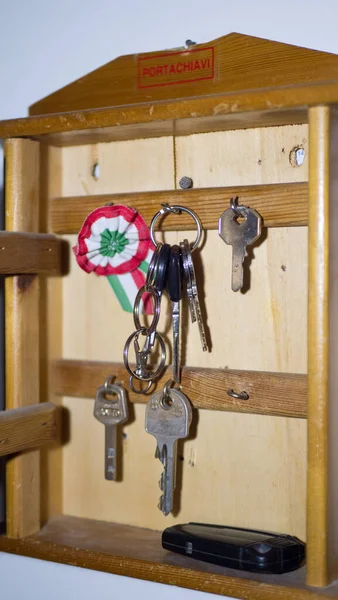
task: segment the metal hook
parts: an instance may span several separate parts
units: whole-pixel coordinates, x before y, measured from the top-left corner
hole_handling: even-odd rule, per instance
[[[230,198],[230,207],[237,217],[242,215],[241,214],[238,205],[238,200],[239,200],[238,196],[237,196]]]
[[[113,382],[116,378],[116,376],[114,375],[109,375],[106,379],[104,384],[105,392],[109,391],[108,390],[108,386],[113,383]]]
[[[249,396],[247,392],[246,391],[242,391],[238,393],[236,392],[232,389],[228,389],[227,392],[227,394],[231,397],[241,400],[248,400],[249,398]]]
[[[161,203],[162,208],[166,211],[175,214],[181,214],[182,210],[174,206],[172,206],[167,203]]]

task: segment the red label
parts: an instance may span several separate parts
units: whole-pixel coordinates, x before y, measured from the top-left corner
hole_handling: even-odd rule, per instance
[[[214,78],[214,47],[208,47],[208,48],[189,50],[177,52],[169,52],[161,55],[138,57],[138,88],[145,88],[170,85],[205,80]]]

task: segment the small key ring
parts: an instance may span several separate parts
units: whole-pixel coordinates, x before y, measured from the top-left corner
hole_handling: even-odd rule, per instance
[[[129,384],[130,388],[134,393],[139,394],[147,394],[153,384],[153,381],[148,381],[145,389],[136,389],[133,384],[134,375],[130,375],[129,380]]]
[[[155,288],[151,287],[150,286],[148,290],[146,284],[139,289],[135,299],[133,312],[134,322],[135,326],[137,330],[144,328],[141,324],[139,316],[140,310],[140,303],[143,295],[146,293],[150,294],[152,296],[154,307],[154,314],[152,322],[150,326],[145,328],[149,331],[149,334],[154,332],[158,323],[160,316],[161,296]]]
[[[155,272],[159,257],[160,252],[163,245],[162,243],[159,243],[156,248],[154,252],[148,268],[145,287],[148,292],[149,288],[153,288],[155,283]]]
[[[236,392],[232,389],[228,389],[227,392],[228,395],[233,398],[241,400],[248,400],[249,398],[249,396],[247,392],[246,391],[242,391],[238,393]]]
[[[104,387],[106,394],[108,391],[108,387],[113,384],[111,383],[115,380],[116,376],[112,375],[109,375],[106,379],[104,383]]]
[[[175,387],[176,383],[174,380],[170,379],[164,384],[162,397],[161,402],[161,406],[166,410],[170,409],[172,405],[172,401],[170,404],[167,399],[170,399],[170,395],[169,391],[170,389]],[[177,385],[177,389],[181,388]]]
[[[147,334],[149,330],[145,327],[142,327],[130,335],[127,340],[124,347],[123,356],[124,360],[124,364],[129,374],[135,378],[142,381],[152,381],[159,377],[163,370],[165,365],[166,359],[166,347],[162,336],[156,331],[153,332],[160,345],[161,353],[161,357],[159,365],[157,369],[150,376],[144,377],[138,376],[136,372],[131,369],[128,358],[130,345],[134,338],[137,340],[140,334]]]
[[[202,228],[200,220],[196,213],[188,208],[178,205],[170,205],[164,204],[162,209],[155,214],[150,224],[150,236],[153,243],[156,248],[158,245],[155,238],[154,232],[155,224],[159,217],[170,212],[176,214],[180,214],[184,212],[190,215],[194,220],[196,225],[197,231],[196,238],[194,242],[191,246],[191,252],[195,250],[199,243],[201,238],[202,232]]]

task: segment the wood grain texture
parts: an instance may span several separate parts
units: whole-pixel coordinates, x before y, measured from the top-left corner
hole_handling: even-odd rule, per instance
[[[50,275],[66,274],[67,244],[63,240],[59,240],[55,236],[46,234],[38,234],[19,232],[0,232],[0,274],[27,274],[42,273]]]
[[[219,216],[229,207],[229,201],[231,197],[238,196],[240,203],[256,209],[262,215],[265,227],[307,225],[307,200],[308,192],[306,182],[295,183],[232,187],[226,188],[214,188],[183,190],[176,190],[122,194],[107,194],[95,196],[87,196],[60,198],[54,198],[51,203],[51,230],[56,233],[68,234],[77,233],[89,212],[109,202],[116,204],[126,204],[138,209],[148,224],[154,215],[161,207],[161,203],[179,204],[195,211],[198,215],[204,229],[217,229]],[[195,229],[195,223],[189,215],[183,213],[179,216],[171,215],[162,221],[162,229],[171,230],[184,230]]]
[[[336,361],[338,353],[338,320],[337,316],[338,298],[338,240],[337,236],[338,216],[338,118],[337,107],[330,109],[330,144],[329,177],[330,202],[329,209],[329,302],[328,313],[329,317],[328,352],[328,397],[327,430],[328,438],[327,442],[328,462],[327,466],[328,474],[328,489],[327,522],[328,544],[327,572],[329,581],[335,581],[338,577],[338,516],[337,512],[338,496],[338,466],[337,462],[338,452],[338,436],[337,432],[338,414],[337,396],[338,392],[338,378],[336,366]]]
[[[57,439],[56,414],[55,406],[51,403],[43,403],[16,409],[6,410],[0,413],[0,456],[4,456],[40,447]]]
[[[62,412],[62,399],[55,395],[51,383],[50,370],[51,362],[55,359],[59,359],[62,355],[62,316],[63,312],[62,301],[62,277],[40,277],[40,378],[41,396],[48,399],[57,407],[57,417],[60,421],[65,416]],[[62,445],[56,443],[40,450],[41,459],[40,463],[41,469],[41,522],[45,523],[52,517],[62,513]],[[41,146],[41,207],[40,222],[42,231],[50,231],[50,198],[61,193],[62,185],[62,162],[61,149],[46,145]],[[64,424],[63,430],[67,429]]]
[[[120,432],[118,446],[121,459],[121,481],[114,487],[104,480],[103,468],[104,446],[103,426],[93,418],[94,395],[86,400],[65,396],[62,403],[68,419],[68,443],[63,446],[63,513],[110,521],[113,513],[116,522],[159,529],[189,520],[231,524],[291,532],[305,540],[306,424],[304,418],[290,418],[212,410],[195,411],[190,436],[179,448],[178,474],[174,514],[165,518],[157,508],[161,463],[154,460],[155,440],[144,432],[144,404],[130,404],[130,419]],[[253,249],[247,268],[247,292],[236,294],[231,291],[231,248],[224,244],[215,230],[206,232],[205,246],[193,253],[201,300],[209,332],[212,352],[202,353],[197,326],[190,323],[186,300],[182,304],[182,363],[194,368],[239,370],[302,374],[306,372],[306,319],[307,231],[305,227],[291,228],[280,227],[265,230],[267,235]],[[175,189],[182,175],[192,176],[196,188],[305,182],[307,178],[307,126],[215,133],[176,138],[146,139],[76,147],[62,148],[63,173],[61,197]],[[122,311],[107,281],[80,271],[72,255],[70,274],[63,279],[63,359],[92,361],[121,362],[124,343],[134,328],[132,314]],[[166,336],[169,365],[171,361],[171,330],[170,307],[164,297],[159,328]],[[299,144],[305,148],[305,161],[299,168],[289,162],[289,152]],[[167,231],[167,243],[177,243],[184,237],[192,238],[192,232]],[[100,177],[96,181],[91,174],[94,160],[100,164]],[[136,511],[134,501],[135,487],[140,495]],[[76,235],[66,236],[72,247],[76,242]]]
[[[335,55],[236,33],[231,33],[208,43],[166,52],[161,51],[138,55],[122,56],[112,61],[48,96],[30,107],[30,115],[37,115],[125,105],[132,105],[174,99],[182,99],[226,92],[232,94],[254,90],[263,91],[269,99],[267,89],[274,87],[300,86],[300,84],[315,84],[327,80],[338,79],[338,59]],[[169,61],[173,54],[175,59],[184,63],[195,60],[196,57],[206,58],[208,48],[212,48],[214,53],[214,73],[212,79],[203,79],[203,72],[198,81],[189,73],[188,81],[175,85],[171,74],[161,78],[161,83],[166,85],[154,86],[157,82],[153,77],[143,88],[139,78],[138,60],[157,66]]]
[[[328,393],[328,336],[329,332],[328,305],[329,267],[329,220],[330,216],[329,175],[330,107],[316,107],[309,111],[310,124],[309,129],[309,250],[308,339],[308,462],[307,485],[307,561],[308,567],[307,580],[310,585],[322,586],[328,584],[328,543],[327,484],[327,425]]]
[[[308,587],[305,582],[305,568],[280,576],[249,573],[220,567],[168,552],[161,547],[161,532],[118,524],[64,516],[53,519],[37,534],[21,540],[13,540],[0,536],[0,550],[71,565],[151,581],[247,600],[308,600],[336,598],[338,594],[337,584],[321,590]]]
[[[182,388],[196,409],[216,410],[278,416],[305,418],[307,414],[307,379],[306,375],[233,370],[226,369],[198,368],[183,367],[182,372]],[[54,390],[57,395],[90,398],[94,398],[98,388],[110,373],[119,381],[128,389],[128,377],[123,363],[96,362],[82,361],[63,360],[54,362],[53,369]],[[245,401],[236,400],[226,393],[230,389],[237,391],[245,390],[249,395],[249,399]],[[128,395],[130,402],[145,404],[148,400],[147,396],[137,394],[129,390]],[[171,370],[167,370],[163,376],[158,382],[156,389],[160,389],[171,376]]]
[[[151,105],[140,105],[131,109],[127,106],[122,108],[102,109],[57,114],[0,121],[0,134],[2,138],[15,137],[28,137],[43,141],[58,147],[100,143],[107,142],[161,137],[171,135],[179,136],[216,131],[290,125],[307,123],[307,111],[303,108],[299,109],[298,105],[305,105],[310,93],[314,103],[325,97],[326,102],[332,97],[332,101],[338,102],[337,84],[333,84],[304,90],[302,95],[294,90],[289,94],[290,108],[269,110],[264,93],[258,102],[256,93],[252,94],[251,103],[247,104],[247,93],[240,96],[230,97],[222,95],[196,101],[192,98],[189,103],[173,101]],[[284,89],[278,95],[274,89],[269,96],[274,96],[275,103],[285,103],[286,94]],[[156,110],[156,121],[151,117]]]
[[[37,403],[40,397],[39,374],[39,283],[37,275],[22,275],[5,279],[5,300],[6,404],[6,409],[15,409]],[[37,232],[39,228],[39,179],[40,165],[39,154],[40,146],[38,142],[29,140],[7,140],[4,147],[6,164],[5,175],[5,192],[6,230],[22,232]],[[20,456],[11,457],[7,462],[6,473],[6,508],[7,534],[11,537],[21,537],[34,533],[40,529],[40,457],[38,449]]]

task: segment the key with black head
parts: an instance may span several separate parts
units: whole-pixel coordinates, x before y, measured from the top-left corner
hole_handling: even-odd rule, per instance
[[[182,293],[182,261],[181,250],[178,245],[171,246],[171,250],[167,276],[167,291],[172,304],[172,316],[173,338],[173,377],[175,382],[179,383],[181,375],[180,372],[180,304]]]

